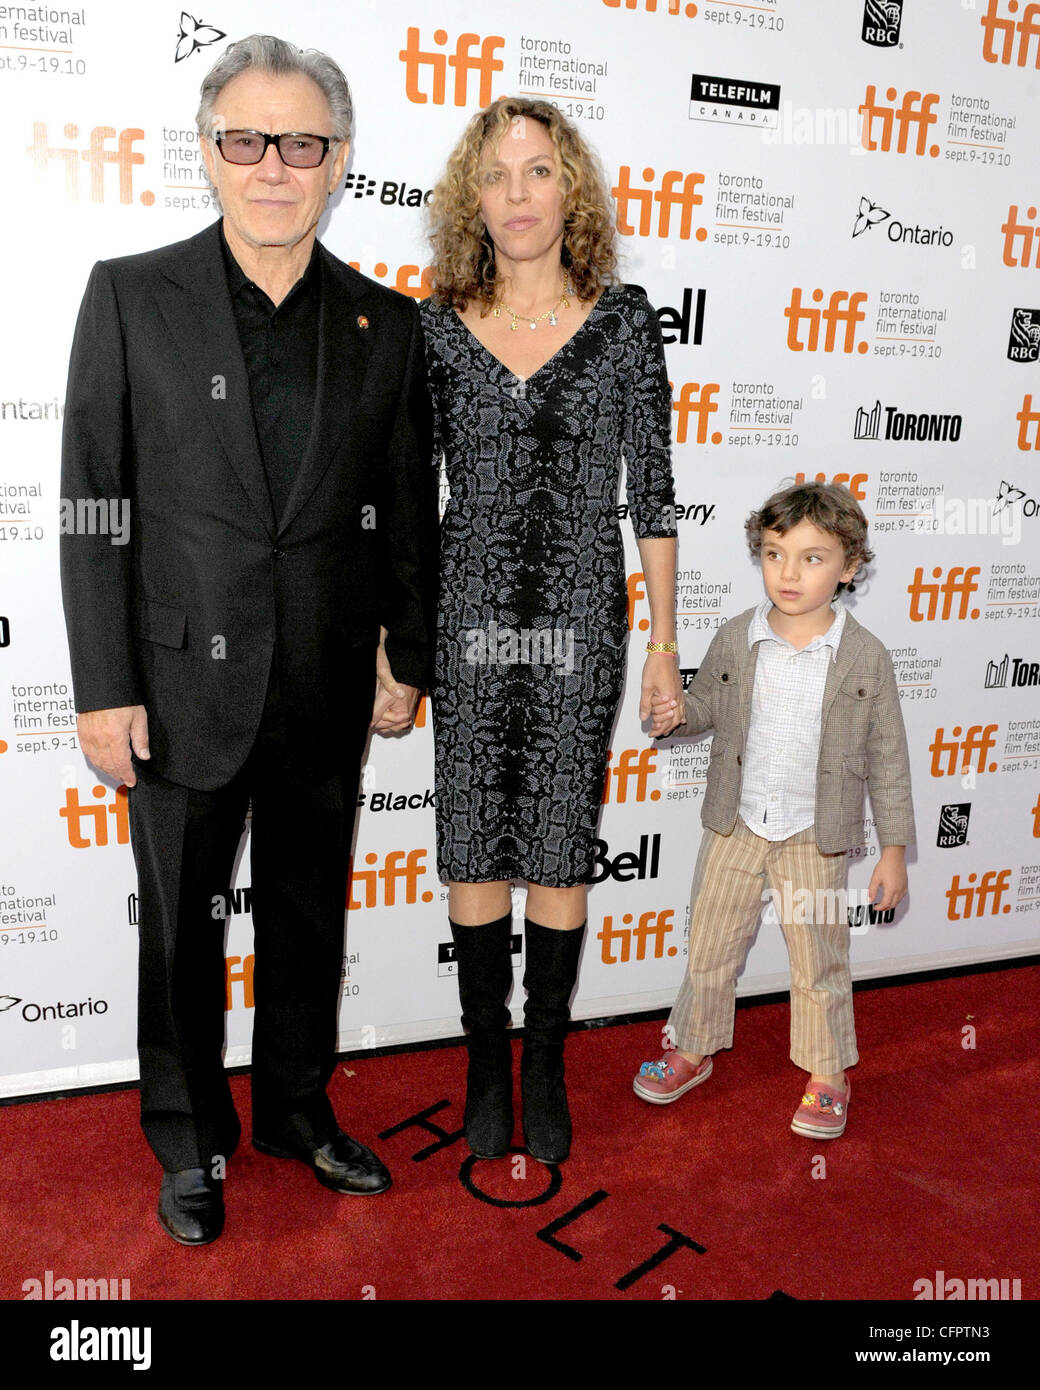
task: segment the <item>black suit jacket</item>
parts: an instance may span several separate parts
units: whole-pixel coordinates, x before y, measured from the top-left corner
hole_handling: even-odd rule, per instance
[[[422,687],[431,679],[436,587],[437,505],[422,341],[416,303],[365,278],[320,247],[322,292],[314,427],[283,517],[273,515],[221,252],[219,223],[185,241],[144,254],[98,263],[91,274],[74,337],[64,421],[62,499],[130,500],[128,543],[102,531],[62,535],[62,587],[78,711],[144,704],[148,717],[153,769],[168,779],[202,791],[223,786],[242,767],[258,729],[276,647],[282,696],[291,712],[293,741],[303,759],[334,766],[342,738],[356,744],[356,732],[343,729],[345,689],[374,685],[373,651],[381,624],[388,629],[386,648],[395,679]]]

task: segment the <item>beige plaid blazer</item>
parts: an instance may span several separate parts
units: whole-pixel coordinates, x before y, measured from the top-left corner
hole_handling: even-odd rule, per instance
[[[907,743],[892,663],[884,646],[847,611],[842,638],[828,672],[821,710],[821,737],[816,779],[816,841],[821,853],[838,853],[864,844],[864,792],[869,787],[880,846],[912,844],[915,837]],[[731,833],[739,810],[743,755],[748,733],[757,650],[748,648],[748,628],[755,611],[753,607],[719,628],[685,697],[686,725],[680,732],[688,736],[714,729],[702,818],[703,825],[722,834]]]

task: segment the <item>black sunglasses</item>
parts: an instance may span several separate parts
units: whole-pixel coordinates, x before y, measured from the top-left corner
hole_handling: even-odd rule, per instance
[[[237,165],[253,165],[262,162],[270,145],[275,145],[282,162],[290,167],[311,168],[320,166],[329,150],[332,139],[318,135],[294,132],[271,134],[253,130],[229,130],[213,137],[224,160]]]

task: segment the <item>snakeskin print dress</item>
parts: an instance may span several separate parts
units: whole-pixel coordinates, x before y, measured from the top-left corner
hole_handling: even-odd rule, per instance
[[[610,736],[622,690],[628,633],[626,574],[618,516],[619,463],[624,456],[629,509],[636,537],[675,536],[670,452],[671,396],[658,320],[643,291],[621,285],[606,289],[578,331],[526,383],[514,375],[477,340],[452,308],[428,300],[421,306],[430,382],[450,493],[440,532],[442,569],[433,703],[438,870],[443,880],[470,882],[512,879],[553,886],[583,884],[590,876]]]

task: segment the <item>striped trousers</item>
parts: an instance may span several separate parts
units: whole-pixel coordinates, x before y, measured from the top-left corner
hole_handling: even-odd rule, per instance
[[[801,1069],[823,1075],[836,1074],[858,1061],[853,1016],[846,895],[847,854],[821,854],[813,827],[773,843],[752,833],[738,816],[733,832],[725,836],[705,828],[693,880],[690,916],[688,969],[665,1030],[673,1045],[686,1052],[708,1054],[732,1046],[736,979],[743,965],[764,903],[773,898],[789,953],[791,984],[791,1060]]]

